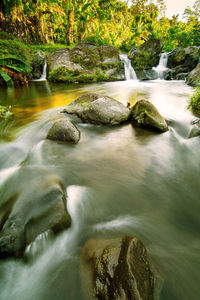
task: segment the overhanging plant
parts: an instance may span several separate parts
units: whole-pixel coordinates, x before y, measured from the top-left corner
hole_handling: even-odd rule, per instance
[[[13,86],[13,82],[12,79],[9,74],[7,74],[6,70],[10,70],[19,73],[26,74],[32,70],[33,69],[26,64],[26,63],[21,60],[17,59],[13,57],[8,57],[6,58],[0,58],[0,76],[5,82],[7,86]]]

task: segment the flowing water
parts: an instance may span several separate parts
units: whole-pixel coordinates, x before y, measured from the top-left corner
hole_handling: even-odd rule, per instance
[[[153,67],[153,70],[157,73],[158,79],[164,80],[162,79],[164,79],[164,75],[167,69],[168,69],[167,66],[168,58],[168,54],[166,51],[165,53],[161,53],[159,63],[157,67]]]
[[[13,105],[14,119],[0,123],[0,205],[22,188],[28,192],[34,182],[53,174],[60,176],[67,189],[67,206],[72,219],[72,226],[54,239],[49,232],[42,233],[26,250],[24,260],[6,259],[0,261],[0,300],[7,300],[77,300],[82,299],[79,275],[79,258],[81,250],[87,240],[91,238],[120,237],[125,235],[136,236],[142,240],[165,281],[160,300],[200,300],[200,220],[199,215],[200,207],[199,194],[200,156],[199,137],[188,138],[194,116],[186,110],[186,100],[193,90],[182,81],[153,81],[145,82],[131,81],[82,85],[53,85],[43,81],[31,83],[29,87],[12,90],[0,89],[0,104]],[[45,138],[51,124],[51,120],[57,118],[62,107],[86,92],[98,92],[115,98],[124,104],[145,98],[152,102],[164,117],[169,120],[169,131],[162,134],[158,134],[142,129],[133,128],[131,124],[125,124],[118,126],[98,126],[86,124],[76,121],[81,133],[80,143],[72,146],[47,140]]]
[[[120,58],[122,62],[124,65],[125,79],[128,80],[137,80],[137,76],[135,71],[131,64],[131,62],[127,55],[128,54],[120,54]]]

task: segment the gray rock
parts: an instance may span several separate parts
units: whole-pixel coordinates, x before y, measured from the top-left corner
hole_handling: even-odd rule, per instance
[[[192,125],[193,125],[188,135],[188,138],[192,138],[195,137],[200,136],[200,119],[198,119],[194,121],[193,120]]]
[[[198,63],[200,52],[200,47],[193,46],[189,46],[191,47],[183,48],[179,47],[174,49],[173,51],[169,53],[168,58],[168,62],[167,66],[172,69],[173,69],[179,66],[180,68],[179,73],[177,69],[176,72],[176,74],[185,72],[189,72],[193,70],[196,66]]]
[[[141,241],[135,237],[122,237],[124,238],[119,238],[104,240],[89,240],[83,249],[81,256],[80,268],[82,288],[85,299],[120,300],[159,300],[161,289],[162,289],[163,281],[153,265],[150,262],[145,248]]]
[[[58,177],[50,175],[45,180],[38,173],[38,180],[30,184],[29,188],[24,189],[11,208],[10,215],[8,212],[7,218],[0,233],[0,258],[8,256],[13,256],[17,257],[22,256],[26,246],[32,242],[38,235],[45,231],[50,230],[56,234],[60,231],[69,227],[71,223],[71,219],[66,209],[66,197],[64,189]]]
[[[58,50],[51,54],[48,58],[48,80],[56,82],[86,82],[108,80],[120,69],[120,61],[119,52],[117,48],[110,46],[105,46],[97,47],[96,45],[89,43],[82,43],[71,49],[62,49]]]
[[[196,68],[189,73],[188,77],[186,82],[190,85],[192,86],[196,86],[200,85],[200,63],[199,63]]]
[[[168,128],[167,124],[165,120],[160,114],[153,104],[151,102],[144,100],[139,100],[131,109],[131,115],[133,123],[140,127],[142,127],[159,131],[164,132],[168,130]]]
[[[119,124],[123,122],[127,121],[130,115],[130,110],[121,103],[110,97],[92,93],[90,93],[80,97],[72,102],[65,108],[64,112],[71,114],[75,114],[83,121],[87,123],[111,125]]]
[[[67,142],[77,144],[80,139],[80,132],[75,125],[74,125],[66,118],[62,118],[62,119],[55,121],[55,122],[50,129],[47,135],[47,139],[49,139],[57,141]]]

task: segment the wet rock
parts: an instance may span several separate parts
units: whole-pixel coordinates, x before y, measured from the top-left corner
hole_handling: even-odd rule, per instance
[[[130,110],[121,103],[112,98],[98,94],[93,93],[89,93],[84,95],[73,101],[65,108],[64,112],[71,114],[75,114],[83,121],[87,123],[111,125],[119,124],[123,122],[127,121],[130,115]]]
[[[61,119],[56,121],[55,122],[50,129],[47,135],[47,139],[58,141],[67,142],[77,144],[80,139],[80,132],[75,125],[74,125],[66,118]]]
[[[44,65],[46,58],[46,57],[45,53],[41,51],[37,51],[37,52],[33,58],[32,67],[33,80],[34,79],[39,79],[41,77],[43,70]]]
[[[135,237],[122,237],[124,238],[119,238],[104,240],[89,240],[83,249],[81,256],[80,268],[83,293],[87,300],[94,299],[111,300],[109,299],[118,300],[158,300],[159,298],[163,282],[155,269],[148,259],[147,252],[141,241]]]
[[[131,114],[132,120],[137,126],[164,132],[168,130],[168,128],[167,124],[165,120],[160,114],[153,104],[148,101],[144,100],[139,100],[131,109]]]
[[[174,49],[173,51],[169,53],[168,58],[168,62],[167,66],[172,69],[173,69],[179,66],[180,68],[180,72],[177,73],[189,72],[193,70],[196,66],[198,63],[200,52],[200,47],[192,46],[189,47],[185,48],[179,47]]]
[[[195,137],[200,136],[200,119],[198,119],[192,122],[192,127],[188,135],[188,138],[192,138]]]
[[[112,80],[113,76],[120,70],[120,61],[119,52],[117,48],[110,46],[104,46],[98,47],[91,43],[82,43],[71,49],[62,49],[58,50],[51,54],[48,58],[48,80],[56,82],[84,82],[99,81]]]
[[[138,48],[134,48],[130,51],[128,55],[135,70],[145,70],[150,69],[157,66],[159,62],[159,54],[161,53],[163,45],[163,41],[162,41],[158,39],[150,39],[145,42],[139,47]]]
[[[192,86],[196,86],[200,85],[200,63],[199,63],[196,68],[189,73],[188,77],[186,82],[190,85]]]
[[[71,223],[71,219],[66,209],[66,198],[65,193],[59,178],[51,176],[48,178],[42,180],[38,174],[39,181],[32,181],[28,189],[27,188],[23,190],[16,200],[12,209],[6,220],[0,233],[0,258],[8,256],[13,256],[17,257],[22,256],[25,248],[31,242],[40,234],[45,231],[50,230],[56,233],[69,227]]]

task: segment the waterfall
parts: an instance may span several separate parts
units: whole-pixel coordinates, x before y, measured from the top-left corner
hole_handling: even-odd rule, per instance
[[[164,78],[165,71],[169,68],[167,68],[168,57],[168,53],[166,51],[165,53],[161,53],[159,63],[157,67],[153,67],[153,70],[157,73],[158,79],[159,79],[163,80]]]
[[[43,71],[41,77],[40,76],[39,80],[43,81],[41,80],[46,80],[46,74],[47,66],[47,62],[46,59],[43,67]]]
[[[124,65],[125,76],[126,80],[137,80],[137,76],[134,69],[133,68],[131,64],[131,62],[128,58],[127,54],[120,54],[120,58]]]

